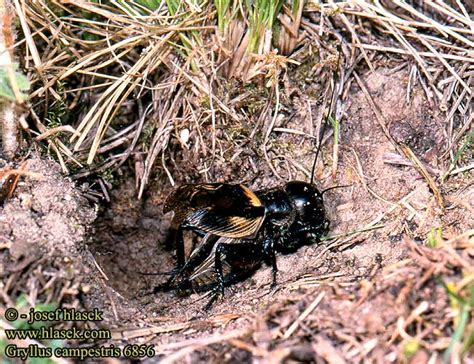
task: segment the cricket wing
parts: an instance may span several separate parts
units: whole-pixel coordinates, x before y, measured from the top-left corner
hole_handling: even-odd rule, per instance
[[[172,223],[179,226],[184,220],[188,224],[206,232],[220,236],[232,238],[240,238],[253,237],[261,226],[265,216],[265,210],[259,198],[246,186],[238,184],[213,183],[215,184],[206,184],[184,185],[176,189],[167,199],[164,206],[164,212],[174,211],[175,215]]]

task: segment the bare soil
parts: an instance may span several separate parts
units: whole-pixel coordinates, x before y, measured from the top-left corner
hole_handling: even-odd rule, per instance
[[[371,359],[383,362],[400,359],[401,338],[396,333],[397,317],[407,317],[420,301],[428,301],[432,326],[445,319],[441,314],[446,308],[443,289],[427,276],[426,284],[418,286],[415,280],[428,271],[422,255],[407,263],[417,252],[413,242],[423,243],[431,228],[442,227],[446,236],[457,236],[472,227],[473,176],[468,173],[451,178],[443,185],[444,209],[439,206],[425,180],[414,167],[389,163],[387,153],[396,153],[394,146],[384,133],[365,95],[356,84],[352,84],[343,105],[340,146],[336,178],[332,179],[332,138],[325,145],[319,165],[317,185],[322,189],[335,185],[349,186],[332,190],[324,195],[332,236],[357,231],[370,225],[378,228],[341,237],[337,244],[329,241],[299,249],[295,254],[278,256],[278,288],[270,289],[271,269],[265,265],[249,279],[226,289],[226,295],[208,311],[203,311],[206,300],[201,293],[182,298],[172,293],[152,294],[153,288],[165,280],[166,276],[143,274],[170,271],[174,266],[174,251],[166,243],[171,216],[162,214],[163,201],[173,188],[164,174],[158,173],[142,200],[138,201],[134,178],[126,175],[122,184],[111,192],[111,204],[102,209],[95,223],[95,208],[82,197],[79,187],[59,174],[59,168],[52,162],[29,156],[28,169],[44,176],[40,181],[25,177],[12,198],[1,209],[0,239],[8,242],[10,254],[2,254],[2,275],[24,260],[41,253],[59,259],[56,265],[61,272],[73,265],[78,287],[87,287],[80,295],[81,306],[103,310],[106,320],[100,324],[115,331],[117,340],[154,343],[159,355],[177,353],[176,358],[187,358],[191,361],[218,361],[243,362],[272,353],[272,358],[307,361],[341,357],[347,360],[359,361],[370,353]],[[208,156],[196,154],[195,150],[175,148],[174,162],[169,167],[176,183],[213,181],[242,182],[256,190],[281,185],[292,179],[308,180],[292,161],[310,170],[314,154],[314,140],[283,132],[273,132],[270,142],[276,156],[276,169],[283,179],[275,176],[257,147],[250,144],[234,159],[214,161],[206,174],[199,173]],[[424,163],[436,169],[444,140],[443,119],[435,108],[429,104],[421,87],[415,87],[407,99],[408,71],[405,67],[392,72],[389,68],[365,75],[361,78],[386,120],[388,129],[397,142],[407,144]],[[289,122],[281,120],[276,127],[296,129],[309,134],[314,132],[307,112],[305,95],[297,93],[292,101],[298,114]],[[291,326],[316,299],[320,303],[293,330]],[[151,328],[148,335],[139,335],[135,329]],[[416,353],[423,359],[431,352],[425,348]],[[232,147],[232,140],[221,146],[224,150]],[[394,271],[399,266],[404,267],[403,275]],[[179,351],[193,345],[195,350]],[[242,134],[247,126],[239,126]]]
[[[80,304],[76,298],[89,290],[82,277],[91,274],[86,257],[90,255],[86,243],[91,230],[91,226],[96,217],[96,211],[82,194],[81,190],[72,180],[64,177],[58,164],[54,161],[39,157],[37,152],[31,152],[20,164],[25,174],[19,177],[19,182],[12,197],[5,200],[0,208],[0,275],[2,279],[1,292],[7,307],[18,307],[20,301],[26,298],[34,307],[38,300],[42,303],[66,307]],[[2,161],[3,170],[20,169]],[[2,189],[7,187],[6,181],[2,180]],[[11,297],[17,299],[12,302]]]

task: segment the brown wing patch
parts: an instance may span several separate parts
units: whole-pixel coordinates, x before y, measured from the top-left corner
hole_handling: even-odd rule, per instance
[[[247,217],[241,216],[228,216],[207,210],[199,210],[188,215],[186,219],[188,223],[206,232],[223,237],[234,238],[248,238],[253,237],[260,227],[264,217],[263,207],[261,212],[255,208],[256,215]]]
[[[192,201],[195,200],[194,197],[199,194],[203,195],[207,192],[214,191],[218,188],[217,184],[186,184],[180,186],[173,191],[166,199],[164,204],[163,211],[165,213],[178,210],[184,207],[192,208]]]
[[[260,200],[252,190],[245,186],[240,184],[239,186],[241,187],[245,195],[248,199],[251,205],[257,207],[262,206],[262,202]]]

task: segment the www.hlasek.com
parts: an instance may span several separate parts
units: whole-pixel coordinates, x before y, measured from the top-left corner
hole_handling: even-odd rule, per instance
[[[19,329],[5,329],[5,336],[8,341],[15,341],[15,344],[6,344],[5,349],[5,357],[10,358],[17,358],[25,361],[30,358],[67,358],[83,360],[87,358],[142,358],[155,356],[155,351],[153,345],[144,345],[130,344],[123,347],[117,347],[113,344],[106,346],[72,348],[68,347],[48,347],[47,342],[51,340],[107,340],[112,338],[111,332],[106,329],[88,329],[80,330],[74,327],[70,329],[57,329],[43,325],[39,328]],[[6,321],[14,322],[19,319],[25,320],[30,328],[36,322],[85,321],[102,321],[102,312],[97,309],[89,311],[79,311],[72,308],[64,308],[53,311],[37,311],[32,307],[28,314],[24,313],[19,314],[18,310],[14,308],[9,308],[4,311]],[[18,345],[18,341],[24,341],[30,345],[24,346]],[[45,346],[38,342],[46,342]]]

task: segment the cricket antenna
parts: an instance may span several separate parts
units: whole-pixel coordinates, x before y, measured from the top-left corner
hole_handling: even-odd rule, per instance
[[[320,139],[317,147],[315,156],[312,167],[311,174],[310,184],[313,184],[314,176],[316,165],[317,160],[321,147],[324,135],[326,131],[327,125],[329,123],[329,119],[331,115],[333,107],[335,101],[336,89],[337,89],[336,78],[337,70],[333,75],[333,84],[334,82],[333,90],[331,96],[330,104],[328,112],[324,122],[322,130],[320,135]],[[340,53],[339,55],[337,65],[338,66],[339,66],[340,58]]]
[[[342,185],[334,186],[327,188],[322,191],[321,190],[321,195],[325,195],[323,194],[331,190],[339,188],[345,188],[350,187],[353,185],[351,184],[349,185]]]

